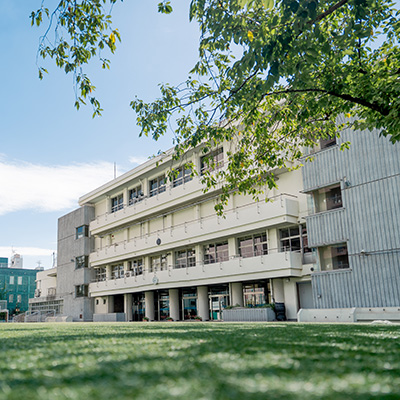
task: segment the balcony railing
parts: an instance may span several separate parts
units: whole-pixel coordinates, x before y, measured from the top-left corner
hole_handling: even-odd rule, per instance
[[[99,261],[104,258],[107,258],[128,253],[132,251],[137,251],[137,248],[144,249],[152,246],[148,244],[163,236],[163,242],[170,237],[176,240],[180,233],[183,240],[188,237],[194,238],[200,234],[201,235],[208,231],[213,232],[219,232],[215,225],[219,226],[225,230],[230,227],[234,228],[238,226],[238,221],[243,214],[242,220],[247,224],[252,223],[258,223],[263,220],[267,220],[286,215],[291,215],[297,218],[298,214],[298,207],[297,196],[289,194],[283,193],[282,194],[269,198],[267,202],[262,201],[240,206],[225,210],[225,217],[220,217],[214,214],[188,221],[133,237],[128,240],[120,241],[96,248],[90,257],[91,262]]]
[[[141,269],[125,271],[119,276],[101,277],[94,278],[90,283],[113,281],[120,281],[129,278],[135,278],[135,282],[140,276],[144,279],[149,276],[156,276],[158,272],[163,272],[167,271],[169,277],[173,277],[174,273],[180,271],[185,270],[186,274],[197,269],[198,271],[205,272],[205,269],[214,267],[218,270],[224,270],[226,265],[233,262],[242,268],[245,263],[251,263],[253,265],[265,265],[271,257],[271,255],[277,254],[281,255],[282,261],[282,265],[274,265],[274,269],[289,268],[302,269],[302,258],[301,251],[282,251],[277,248],[273,249],[269,249],[267,254],[251,257],[243,257],[239,255],[231,255],[227,261],[220,261],[212,263],[203,261],[197,261],[184,266],[178,263],[159,266],[143,266]],[[251,269],[246,267],[246,272],[250,273],[255,271],[256,273],[257,268]]]

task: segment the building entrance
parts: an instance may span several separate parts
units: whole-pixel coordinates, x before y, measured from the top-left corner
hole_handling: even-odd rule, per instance
[[[134,294],[133,297],[132,315],[133,321],[142,321],[142,320],[145,316],[145,298],[144,293],[139,293],[141,294]]]
[[[215,295],[211,295],[209,296],[210,302],[210,320],[222,320],[222,313],[224,308],[229,305],[229,295],[225,294],[217,294]]]
[[[161,321],[166,319],[169,315],[170,311],[169,306],[169,292],[166,290],[162,290],[158,291],[158,295],[159,296],[155,295],[155,318],[156,322],[157,320]]]
[[[183,289],[181,293],[182,297],[181,316],[182,320],[187,320],[194,319],[195,316],[197,316],[197,296],[196,289]]]

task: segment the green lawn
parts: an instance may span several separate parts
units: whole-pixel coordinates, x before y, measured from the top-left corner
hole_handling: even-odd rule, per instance
[[[0,399],[38,399],[42,400],[73,399],[150,399],[258,399],[400,399],[400,325],[341,325],[278,323],[171,323],[66,324],[0,324]]]

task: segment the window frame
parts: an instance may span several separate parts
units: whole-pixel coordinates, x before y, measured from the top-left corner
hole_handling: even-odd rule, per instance
[[[317,189],[312,192],[313,196],[314,208],[314,213],[320,213],[339,209],[343,207],[343,192],[340,183],[335,184],[331,185]],[[320,206],[323,205],[323,207]]]
[[[122,263],[117,263],[119,264],[115,264],[111,265],[111,273],[112,279],[119,279],[124,277],[124,264]]]
[[[131,272],[132,276],[134,276],[143,275],[144,271],[144,262],[143,258],[136,258],[134,259],[129,261],[128,263],[129,269]]]
[[[84,297],[88,297],[89,292],[88,287],[90,286],[86,284],[83,284],[79,285],[75,285],[75,297],[78,298]]]
[[[172,183],[172,185],[174,188],[184,184],[192,180],[193,178],[192,174],[192,170],[193,169],[182,166],[183,167],[176,168],[174,171],[174,177]]]
[[[345,270],[351,268],[350,265],[348,253],[348,248],[347,243],[336,243],[330,245],[321,247],[318,249],[320,266],[320,270],[323,272],[328,272]],[[326,250],[330,250],[332,268],[326,269],[326,261],[325,263],[326,258],[323,258],[322,252]],[[333,256],[332,255],[332,250],[335,248],[345,248],[345,253],[336,255],[336,257]],[[335,266],[335,258],[344,256],[348,262],[343,263],[342,264],[343,260],[339,260],[341,264]]]
[[[95,269],[95,276],[97,281],[105,281],[107,277],[107,271],[106,267],[100,267]]]
[[[223,147],[220,147],[216,149],[203,156],[201,156],[200,161],[200,175],[204,175],[207,171],[211,173],[212,172],[222,168],[224,165],[224,152]]]
[[[195,248],[185,248],[187,249],[182,249],[175,251],[175,261],[174,268],[177,269],[183,268],[194,267],[196,266],[196,253]]]
[[[88,237],[89,235],[89,226],[87,225],[82,225],[78,227],[76,227],[76,233],[75,238],[76,240],[81,238],[84,237]]]
[[[111,203],[110,201],[111,208],[110,212],[113,213],[114,213],[124,208],[124,203],[123,194],[119,194],[111,198]]]
[[[83,255],[81,256],[79,256],[75,257],[75,269],[88,268],[89,266],[89,256]]]
[[[203,250],[203,260],[204,264],[212,264],[224,262],[229,260],[229,245],[227,240],[222,242],[217,242],[211,243],[204,245]],[[222,248],[220,255],[218,250]],[[225,248],[226,245],[226,250]]]
[[[336,135],[332,137],[330,136],[329,136],[326,138],[321,138],[319,142],[319,146],[320,150],[328,149],[337,145],[337,139]]]
[[[144,194],[142,189],[142,185],[139,185],[131,189],[129,189],[128,196],[128,205],[130,206],[134,204],[143,200],[144,198]]]
[[[166,253],[163,253],[158,255],[152,256],[150,258],[149,272],[154,272],[166,270],[168,269],[168,257]]]
[[[164,174],[153,179],[149,180],[149,197],[153,197],[157,195],[166,191],[166,178]]]
[[[239,256],[243,258],[247,258],[259,256],[268,254],[268,236],[266,232],[262,232],[237,238],[237,241]],[[243,247],[246,248],[251,247],[251,253],[248,253],[248,255],[245,255],[242,250]],[[241,242],[247,241],[251,240],[251,244],[245,245],[247,246],[241,246]],[[265,240],[257,242],[255,240],[260,237]],[[262,250],[257,249],[261,246]]]

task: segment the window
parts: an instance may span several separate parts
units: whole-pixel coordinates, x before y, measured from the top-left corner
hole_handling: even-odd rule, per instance
[[[84,237],[88,237],[89,230],[87,225],[83,225],[76,228],[76,239],[78,239]]]
[[[17,303],[21,303],[22,299],[22,297],[19,293],[19,295],[17,295]]]
[[[321,270],[324,271],[336,270],[349,268],[349,264],[347,246],[346,242],[341,244],[338,244],[330,246],[320,248],[319,250],[321,266]]]
[[[174,172],[173,187],[176,187],[181,185],[192,180],[192,171],[190,168],[180,167],[181,168],[177,168]]]
[[[261,233],[238,239],[238,244],[239,252],[240,256],[244,258],[263,255],[268,254],[267,234]]]
[[[283,252],[284,251],[300,251],[301,249],[300,236],[300,231],[299,226],[294,226],[296,227],[292,227],[281,229],[280,230],[280,247],[279,251]]]
[[[167,255],[165,254],[161,254],[163,255],[155,256],[150,258],[150,272],[153,272],[165,270],[167,269]]]
[[[223,243],[210,244],[204,247],[204,263],[207,264],[226,261],[229,259],[228,242],[221,242]]]
[[[105,281],[106,279],[106,269],[105,267],[101,267],[96,269],[95,270],[96,276],[96,280],[99,281]]]
[[[20,275],[17,279],[18,285],[22,285],[23,281],[23,277],[21,276]]]
[[[106,305],[107,301],[106,299],[103,299],[103,305]]]
[[[75,286],[75,296],[78,297],[87,297],[88,295],[88,285],[77,285],[79,286]]]
[[[87,256],[77,256],[75,260],[75,268],[78,269],[82,268],[86,268],[88,267],[88,263],[89,257]]]
[[[132,272],[133,277],[134,276],[141,275],[143,274],[144,265],[143,264],[143,260],[141,257],[140,259],[136,259],[131,261],[129,261],[129,268]]]
[[[272,302],[270,286],[270,281],[262,282],[258,283],[243,284],[243,295],[244,303],[246,307],[258,307]]]
[[[196,262],[195,249],[186,249],[184,250],[180,250],[175,252],[175,268],[179,268],[194,267],[196,266]]]
[[[338,184],[333,186],[325,188],[320,189],[314,192],[314,198],[315,208],[316,212],[321,212],[336,209],[342,207],[342,195],[340,187],[340,184]]]
[[[10,285],[14,285],[14,276],[10,276],[9,283]]]
[[[96,299],[96,305],[99,305],[99,299]]]
[[[165,176],[163,175],[151,180],[150,181],[150,197],[154,196],[160,193],[165,192],[166,189]]]
[[[9,303],[13,303],[14,301],[14,296],[15,295],[11,294],[9,296]]]
[[[330,137],[328,135],[328,137],[324,139],[320,139],[320,148],[321,150],[327,148],[331,147],[335,145],[336,145],[336,136]]]
[[[112,265],[111,269],[112,271],[112,277],[115,279],[122,278],[124,275],[124,268],[123,264],[119,264],[115,265]]]
[[[111,199],[111,213],[113,213],[124,208],[123,200],[123,195],[121,194],[117,196],[112,198]]]
[[[202,175],[207,171],[211,172],[211,171],[219,169],[223,167],[224,160],[223,149],[224,148],[220,148],[214,151],[213,151],[207,155],[201,157],[201,175]]]
[[[134,188],[129,190],[129,205],[132,205],[143,200],[144,196],[141,185]]]

